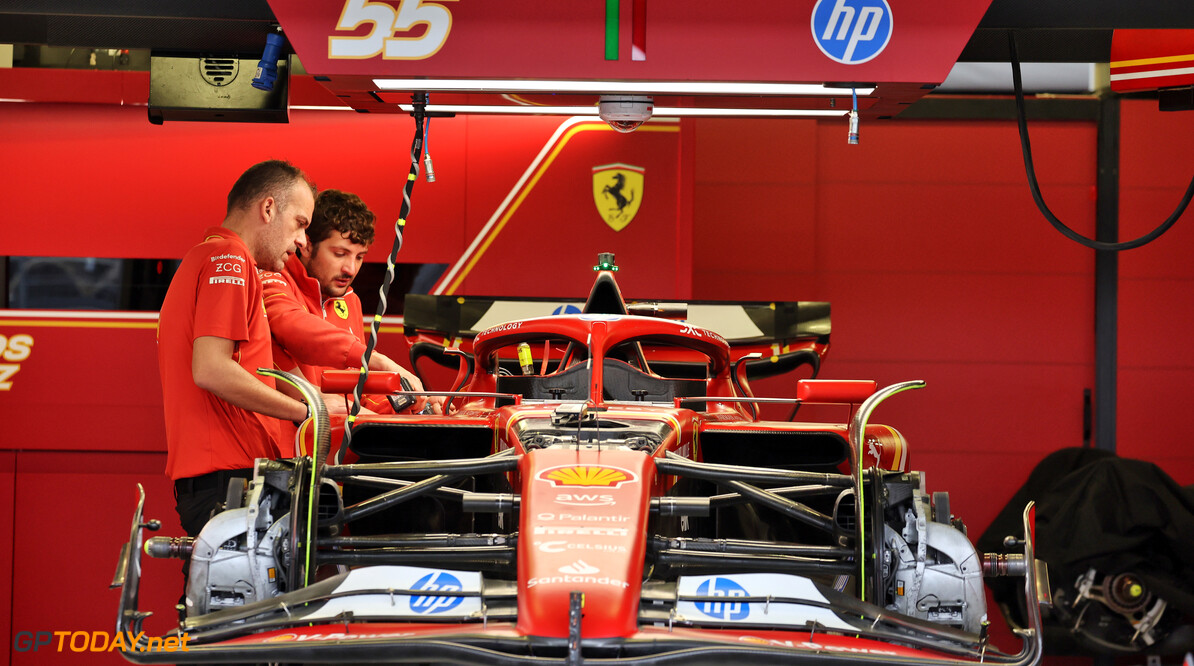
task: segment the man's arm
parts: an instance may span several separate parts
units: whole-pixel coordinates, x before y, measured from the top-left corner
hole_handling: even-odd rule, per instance
[[[202,336],[193,341],[192,372],[194,381],[197,386],[212,393],[221,399],[240,408],[277,418],[292,421],[301,421],[307,417],[307,406],[271,388],[244,369],[232,357],[236,347],[234,341],[216,336]]]
[[[260,277],[264,294],[264,300],[271,333],[276,342],[288,352],[293,359],[304,364],[340,368],[359,367],[360,358],[366,346],[351,332],[325,321],[320,315],[308,312],[290,290],[285,278],[279,273],[263,272]]]

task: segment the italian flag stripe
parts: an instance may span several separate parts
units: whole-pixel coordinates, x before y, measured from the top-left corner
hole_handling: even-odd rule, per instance
[[[619,0],[606,0],[605,52],[605,60],[618,60],[619,33]]]

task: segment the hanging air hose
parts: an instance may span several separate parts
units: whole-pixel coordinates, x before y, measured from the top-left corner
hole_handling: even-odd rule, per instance
[[[426,115],[427,93],[414,93],[412,115],[415,120],[415,133],[410,152],[410,166],[406,182],[403,189],[403,197],[399,215],[394,227],[395,239],[388,257],[385,275],[379,291],[379,300],[378,307],[370,326],[370,334],[361,361],[360,373],[353,391],[353,405],[346,420],[343,442],[337,454],[337,463],[342,462],[344,454],[351,441],[353,426],[361,408],[362,394],[368,373],[369,360],[376,346],[380,323],[387,308],[387,294],[394,278],[396,257],[402,246],[404,228],[411,209],[411,196],[415,182],[419,175],[419,160],[423,147],[425,121],[428,126],[430,118]]]
[[[1116,252],[1140,247],[1154,240],[1167,231],[1185,211],[1194,194],[1194,177],[1192,179],[1176,209],[1166,220],[1153,230],[1131,241],[1119,242],[1106,242],[1090,239],[1071,229],[1057,218],[1044,202],[1035,173],[1027,127],[1020,63],[1018,58],[1014,33],[1009,31],[1008,36],[1019,131],[1024,163],[1032,196],[1038,208],[1053,227],[1064,236],[1091,249]]]

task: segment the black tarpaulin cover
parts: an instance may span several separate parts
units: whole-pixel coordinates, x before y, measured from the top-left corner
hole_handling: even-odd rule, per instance
[[[1053,589],[1072,587],[1076,579],[1092,567],[1102,575],[1132,572],[1172,607],[1194,617],[1194,486],[1182,487],[1152,462],[1117,457],[1108,451],[1071,448],[1052,453],[1039,463],[1022,486],[976,543],[982,552],[1001,552],[1004,536],[1021,534],[1020,515],[1028,500],[1036,501],[1036,556],[1048,563]],[[1021,582],[1015,579],[989,579],[989,584],[998,603],[1011,603]]]

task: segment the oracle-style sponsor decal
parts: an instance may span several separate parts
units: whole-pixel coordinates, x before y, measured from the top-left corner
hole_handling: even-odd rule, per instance
[[[549,483],[557,487],[594,487],[617,488],[623,484],[637,481],[637,475],[629,470],[605,465],[569,465],[549,468],[539,473],[536,478]]]
[[[515,321],[502,324],[489,328],[477,334],[474,343],[481,338],[494,335],[509,330],[516,330],[522,327],[523,322],[519,321]]]
[[[328,37],[328,59],[367,59],[381,55],[383,59],[418,60],[432,56],[445,44],[451,29],[452,13],[444,3],[425,0],[399,0],[387,3],[364,0],[347,0],[335,27],[335,34]],[[364,35],[358,33],[363,26],[368,28]]]

